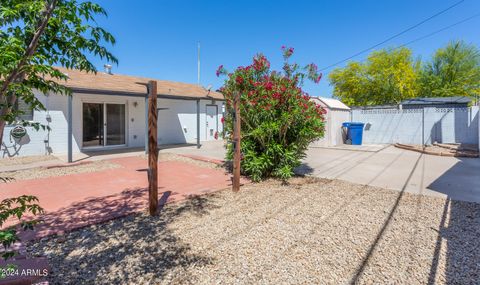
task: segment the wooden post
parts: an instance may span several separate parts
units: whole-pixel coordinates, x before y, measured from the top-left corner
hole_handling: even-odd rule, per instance
[[[237,92],[234,96],[233,106],[234,108],[234,130],[233,136],[234,150],[233,173],[233,182],[232,180],[233,190],[236,192],[240,190],[240,171],[241,149],[241,125],[240,102],[240,93]]]
[[[148,160],[149,168],[148,172],[149,188],[149,212],[151,216],[155,215],[157,211],[158,205],[158,165],[157,132],[157,81],[149,81],[148,88],[149,93],[148,104]]]

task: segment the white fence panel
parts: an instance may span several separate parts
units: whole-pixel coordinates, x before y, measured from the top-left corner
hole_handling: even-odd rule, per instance
[[[352,121],[362,122],[365,123],[363,142],[367,144],[385,143],[430,144],[434,142],[475,144],[479,144],[479,106],[465,108],[435,108],[405,109],[401,110],[397,109],[386,109],[352,110]]]

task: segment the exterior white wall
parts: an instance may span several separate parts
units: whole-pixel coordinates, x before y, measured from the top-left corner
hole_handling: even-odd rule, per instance
[[[330,144],[331,146],[340,145],[344,143],[343,133],[342,128],[342,124],[345,122],[349,122],[350,120],[350,110],[332,110],[331,113],[332,117],[331,119],[330,130],[329,130],[331,135],[330,138]]]
[[[342,123],[350,121],[350,110],[345,110],[331,109],[324,107],[327,112],[325,116],[325,130],[324,137],[312,143],[312,146],[323,147],[340,145],[343,144]]]
[[[106,103],[125,104],[126,106],[125,112],[126,116],[126,141],[127,147],[141,147],[145,145],[145,98],[140,97],[128,96],[101,95],[95,94],[74,94],[72,107],[73,111],[73,122],[72,126],[74,139],[74,152],[79,150],[82,146],[83,126],[83,119],[82,115],[83,111],[83,103]]]
[[[33,121],[49,126],[51,130],[35,130],[31,127],[27,127],[27,135],[19,141],[15,141],[10,135],[10,131],[14,126],[7,126],[4,132],[3,141],[6,147],[1,146],[0,157],[57,154],[67,154],[68,128],[67,119],[68,97],[61,95],[54,95],[46,96],[40,93],[36,93],[37,98],[43,103],[48,111],[34,111]],[[82,106],[83,102],[94,103],[109,103],[126,104],[126,147],[143,147],[145,143],[146,126],[145,105],[145,97],[87,94],[74,93],[72,103],[73,153],[81,152],[82,146],[83,120],[82,115],[83,111]],[[165,110],[159,110],[158,117],[158,130],[159,144],[169,144],[196,143],[197,133],[197,117],[196,100],[183,100],[159,98],[157,104],[158,108],[169,108]],[[200,100],[200,141],[205,141],[207,137],[206,126],[206,104],[212,104],[212,100]],[[222,101],[217,100],[213,103],[218,106],[218,127],[219,137],[223,130],[221,122],[222,112]],[[47,122],[47,114],[51,119]]]
[[[159,144],[169,144],[192,143],[196,143],[197,137],[197,102],[194,100],[177,100],[160,98],[157,102],[158,108],[168,108],[159,110],[158,117],[158,132]],[[207,106],[212,104],[212,100],[200,100],[200,141],[207,141],[206,110]],[[213,101],[214,105],[216,105],[218,110],[217,117],[217,122],[219,137],[223,130],[221,122],[222,112],[222,101]]]
[[[26,127],[27,135],[18,141],[14,140],[10,135],[11,129],[15,127],[14,125],[6,126],[3,137],[3,144],[0,152],[1,157],[11,157],[21,155],[41,155],[53,153],[65,153],[67,150],[67,124],[66,120],[67,108],[67,97],[58,95],[46,96],[36,91],[37,97],[47,109],[47,111],[34,111],[33,118],[33,122],[38,122],[51,128],[50,131],[40,129],[37,131],[32,127]],[[74,152],[79,149],[74,146]],[[51,120],[47,120],[47,116],[50,116]]]

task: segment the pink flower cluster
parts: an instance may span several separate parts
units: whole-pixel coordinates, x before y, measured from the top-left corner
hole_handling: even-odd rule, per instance
[[[322,73],[318,73],[318,68],[316,64],[312,63],[306,67],[306,68],[308,72],[308,77],[313,81],[318,84],[322,77]]]
[[[256,56],[255,56],[253,60],[253,68],[257,71],[262,71],[270,68],[270,63],[264,55],[260,54]]]
[[[294,52],[294,48],[290,47],[287,48],[287,47],[283,45],[281,48],[282,50],[284,59],[287,59],[292,56]]]
[[[221,75],[225,75],[227,72],[223,65],[221,65],[217,68],[216,72],[216,76],[219,77]]]

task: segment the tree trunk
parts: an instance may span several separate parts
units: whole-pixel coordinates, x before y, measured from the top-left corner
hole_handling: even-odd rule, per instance
[[[1,109],[0,112],[0,150],[1,150],[3,143],[3,137],[4,129],[6,125],[6,120],[2,118],[4,118],[10,111],[11,113],[11,108],[6,107],[9,106],[13,106],[17,98],[14,94],[9,95],[11,96],[6,96],[5,100],[6,106]]]

